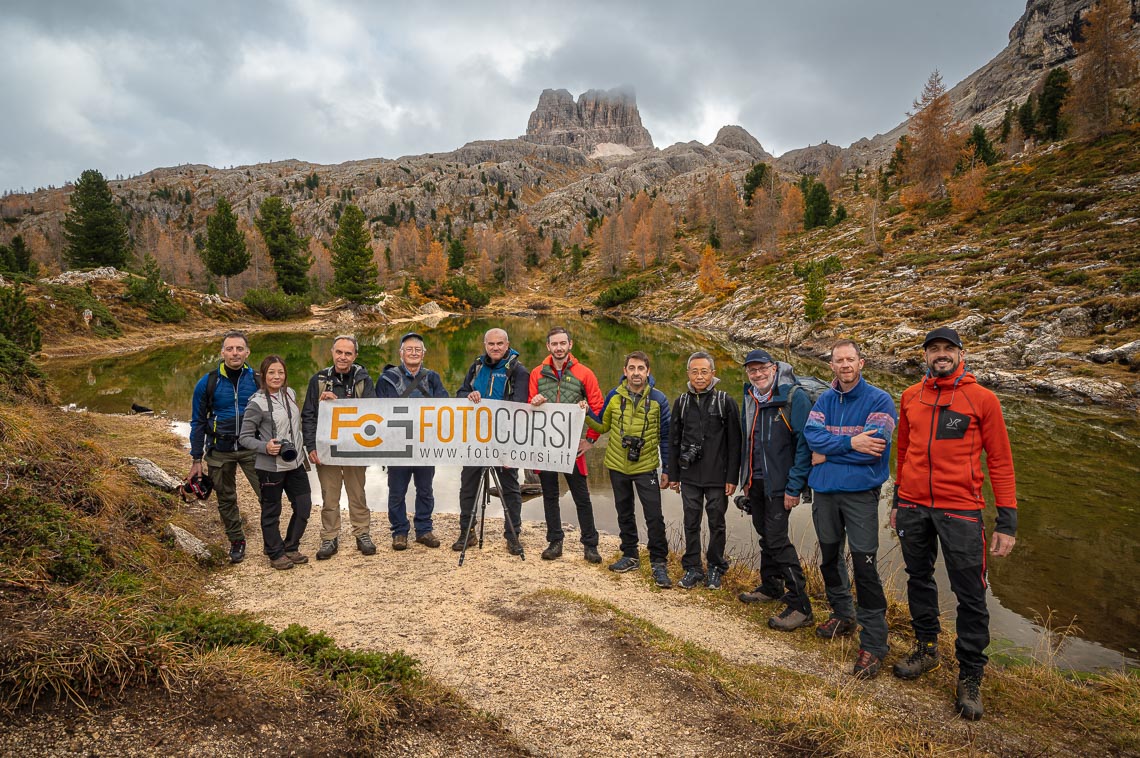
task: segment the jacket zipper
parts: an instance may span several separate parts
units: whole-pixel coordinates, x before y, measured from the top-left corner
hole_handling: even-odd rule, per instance
[[[935,507],[935,503],[933,483],[932,447],[937,426],[937,418],[941,391],[941,387],[936,384],[937,390],[934,404],[932,408],[931,421],[931,426],[928,434],[927,455],[928,477],[928,486],[930,501],[930,507]]]

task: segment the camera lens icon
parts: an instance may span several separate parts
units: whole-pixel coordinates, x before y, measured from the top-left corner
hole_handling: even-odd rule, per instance
[[[380,425],[384,420],[382,416],[374,413],[363,414],[354,418],[348,417],[355,414],[356,408],[334,408],[332,431],[332,436],[334,440],[339,438],[340,432],[351,432],[353,440],[359,445],[366,448],[374,448],[382,444],[383,440],[380,436]]]

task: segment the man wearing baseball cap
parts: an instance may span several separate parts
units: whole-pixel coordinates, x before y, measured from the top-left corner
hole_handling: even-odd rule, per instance
[[[414,517],[415,542],[430,548],[438,548],[441,541],[434,535],[432,518],[435,504],[433,489],[435,466],[398,466],[388,465],[387,472],[389,493],[388,512],[394,551],[407,550],[409,527],[406,504],[406,496],[409,485],[414,476],[416,493]],[[387,365],[376,384],[377,396],[384,398],[449,398],[438,373],[425,367],[426,347],[422,336],[414,331],[401,336],[399,351],[400,366]]]
[[[787,606],[768,622],[771,628],[788,631],[812,624],[814,620],[798,555],[789,538],[789,514],[799,502],[811,468],[811,451],[802,432],[812,405],[807,393],[793,383],[778,384],[779,365],[766,350],[756,349],[746,355],[744,365],[748,380],[744,387],[741,421],[742,432],[740,485],[749,507],[753,525],[759,535],[761,584],[752,591],[743,593],[738,598],[745,603],[783,601]]]
[[[926,376],[902,394],[898,428],[896,490],[890,523],[897,531],[908,576],[907,594],[917,646],[913,654],[893,667],[894,676],[912,680],[940,666],[937,639],[940,632],[938,593],[933,574],[940,543],[950,583],[957,600],[956,645],[959,673],[955,708],[962,717],[974,721],[983,716],[980,688],[987,657],[984,651],[989,643],[989,616],[986,604],[986,537],[981,513],[985,505],[981,456],[983,449],[997,508],[997,521],[989,552],[996,556],[1008,556],[1015,543],[1017,521],[1015,477],[1010,444],[999,400],[965,369],[963,344],[954,328],[940,327],[929,332],[923,343]]]

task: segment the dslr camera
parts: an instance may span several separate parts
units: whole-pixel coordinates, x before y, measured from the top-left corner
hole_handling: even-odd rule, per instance
[[[644,438],[631,435],[624,435],[622,438],[622,446],[626,451],[628,461],[635,463],[639,461],[644,443]]]
[[[280,449],[278,455],[285,462],[290,463],[296,460],[298,456],[298,452],[296,447],[290,440],[284,439],[279,439],[276,441],[280,444]]]
[[[692,443],[694,444],[682,445],[679,457],[679,465],[681,469],[687,469],[702,458],[703,448],[702,443]]]
[[[739,494],[734,497],[734,503],[737,508],[745,514],[751,515],[752,511],[752,507],[750,503],[749,496],[745,494]]]

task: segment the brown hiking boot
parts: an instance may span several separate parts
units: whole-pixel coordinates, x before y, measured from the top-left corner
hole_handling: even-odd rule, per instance
[[[871,679],[877,676],[882,666],[882,660],[878,657],[868,651],[860,649],[857,658],[853,668],[853,675],[859,679]]]
[[[407,534],[398,534],[393,536],[392,543],[393,550],[400,551],[406,550],[408,546],[408,539]]]
[[[811,612],[806,613],[789,605],[778,615],[769,618],[768,623],[769,627],[775,629],[782,631],[792,631],[812,624],[815,621]]]
[[[440,540],[435,536],[433,532],[428,532],[415,538],[415,542],[430,548],[438,548],[441,544]]]
[[[779,597],[770,595],[765,592],[763,586],[759,586],[749,592],[743,592],[738,595],[738,599],[742,602],[747,604],[773,602],[779,599]]]
[[[292,569],[294,565],[293,561],[289,559],[286,555],[282,555],[277,558],[269,560],[271,567],[278,570],[285,570]]]
[[[305,564],[309,562],[309,558],[298,551],[287,551],[285,555],[295,565]]]
[[[817,636],[826,639],[834,639],[841,636],[850,636],[855,630],[855,624],[851,620],[836,616],[831,616],[827,621],[817,627],[816,632]]]
[[[904,660],[893,665],[893,673],[895,677],[906,680],[916,679],[924,673],[938,669],[940,665],[937,643],[933,641],[917,641],[915,650]]]

